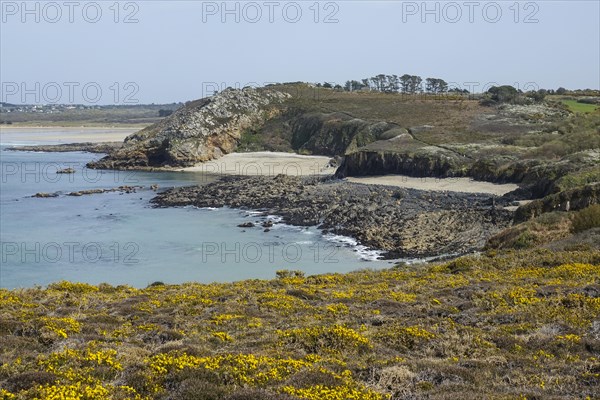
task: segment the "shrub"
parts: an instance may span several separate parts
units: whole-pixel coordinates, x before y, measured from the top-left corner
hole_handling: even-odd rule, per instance
[[[292,400],[293,398],[287,395],[275,393],[267,390],[261,389],[256,389],[245,388],[236,391],[223,399],[228,400]]]
[[[409,326],[405,327],[394,324],[390,326],[385,326],[376,334],[376,338],[388,347],[402,351],[409,349],[413,349],[419,345],[427,342],[435,337],[435,334],[425,329],[418,326]]]
[[[46,372],[40,371],[34,371],[32,372],[27,372],[23,373],[13,376],[6,381],[3,386],[10,392],[18,392],[23,390],[27,390],[35,386],[51,384],[55,382],[57,378],[53,373]]]
[[[224,386],[220,386],[213,383],[202,380],[199,380],[191,378],[183,381],[175,391],[169,395],[168,400],[220,400],[228,393]]]
[[[146,396],[152,394],[154,390],[152,383],[150,380],[148,375],[145,371],[144,365],[139,364],[135,364],[129,366],[124,369],[121,375],[120,379],[120,383],[126,386],[133,388],[139,395]]]
[[[360,352],[371,348],[371,344],[367,338],[355,330],[339,325],[324,327],[311,327],[294,329],[277,332],[283,340],[291,344],[295,343],[300,345],[306,351],[310,353],[318,353],[321,351],[329,352],[356,351]]]
[[[572,224],[572,231],[575,233],[581,232],[596,227],[600,227],[600,204],[596,204],[588,207],[576,213],[573,219]]]
[[[524,249],[529,248],[534,246],[536,241],[536,238],[534,234],[528,231],[523,231],[517,238],[514,243],[513,247],[517,249]]]
[[[290,377],[286,382],[286,384],[297,388],[306,388],[317,385],[322,385],[328,387],[333,387],[340,386],[344,384],[343,380],[339,377],[331,373],[319,370],[302,370]]]

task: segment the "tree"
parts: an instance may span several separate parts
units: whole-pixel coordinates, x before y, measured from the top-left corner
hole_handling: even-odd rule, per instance
[[[160,109],[158,112],[158,116],[161,117],[166,117],[172,114],[173,112],[173,110],[164,109]]]
[[[444,93],[448,91],[448,86],[447,82],[442,79],[438,79],[438,85],[437,87],[438,93]]]
[[[435,78],[426,78],[425,91],[431,93],[435,93],[436,83],[437,79]]]
[[[499,103],[511,103],[515,101],[518,95],[518,90],[512,86],[508,85],[504,85],[498,87],[494,86],[489,89],[487,93],[491,95],[491,99]]]
[[[346,81],[344,88],[347,91],[355,91],[363,89],[366,86],[363,83],[355,80],[350,80],[352,81]]]
[[[545,89],[541,89],[537,91],[533,91],[529,93],[528,92],[528,96],[536,102],[542,102],[545,98],[547,94],[547,92]]]
[[[370,81],[374,90],[382,92],[386,90],[385,89],[387,85],[387,76],[384,74],[380,74],[378,75],[370,78]]]
[[[564,88],[564,87],[560,87],[556,90],[556,94],[559,95],[565,95],[567,93],[567,89]]]
[[[393,93],[398,92],[398,91],[400,87],[400,83],[399,79],[397,75],[388,75],[386,76],[387,80],[387,84],[384,90],[385,92],[389,93]]]
[[[401,90],[403,93],[407,93],[409,92],[411,76],[407,74],[404,74],[399,78],[400,82],[400,86]]]
[[[417,93],[422,91],[422,85],[421,87],[422,82],[422,78],[418,76],[414,75],[412,75],[411,77],[410,75],[409,86],[409,93]]]

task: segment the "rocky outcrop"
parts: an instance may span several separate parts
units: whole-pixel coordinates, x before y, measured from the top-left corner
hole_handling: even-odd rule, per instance
[[[228,89],[211,97],[191,102],[163,120],[127,137],[122,148],[95,162],[88,164],[92,168],[127,169],[161,167],[183,167],[218,158],[235,150],[244,131],[261,125],[267,120],[280,112],[279,106],[289,95],[278,91],[267,89],[244,88],[244,90]]]
[[[155,205],[164,207],[173,206],[224,207],[259,209],[268,214],[280,215],[286,223],[299,226],[316,226],[327,232],[354,237],[366,246],[387,251],[387,257],[422,257],[468,253],[482,248],[488,237],[507,227],[512,218],[512,213],[495,206],[490,197],[485,195],[444,192],[430,192],[350,183],[329,178],[304,178],[280,175],[275,177],[227,177],[204,186],[177,188],[162,193],[152,200]],[[498,206],[502,200],[496,199]]]
[[[550,195],[522,206],[516,210],[514,218],[514,223],[519,223],[523,222],[547,212],[556,211],[574,211],[582,209],[594,204],[600,203],[600,183],[597,183],[579,188],[563,191],[559,193]]]
[[[465,175],[467,163],[455,154],[450,152],[441,149],[433,151],[424,151],[417,153],[392,152],[363,150],[352,153],[346,156],[342,164],[335,173],[337,177],[393,174],[398,174],[419,177],[457,177]]]
[[[470,177],[476,180],[497,183],[516,183],[522,186],[508,196],[514,199],[536,199],[562,191],[558,184],[560,178],[588,164],[581,161],[572,162],[570,158],[553,162],[533,159],[521,160],[507,159],[501,156],[479,157],[475,158],[463,156],[449,149],[436,146],[415,146],[414,141],[409,138],[399,138],[406,144],[404,149],[391,148],[387,151],[381,141],[372,143],[352,153],[346,155],[336,173],[337,177],[397,174],[418,177]]]
[[[71,192],[63,193],[65,192],[57,192],[51,193],[41,192],[31,196],[31,197],[36,198],[54,198],[63,195],[75,197],[78,197],[90,195],[107,193],[116,192],[123,194],[131,194],[135,193],[139,190],[143,190],[146,189],[142,186],[132,186],[124,185],[115,188],[105,189],[87,189]],[[155,185],[152,185],[151,188],[153,191]]]
[[[76,173],[76,170],[74,168],[70,168],[70,167],[68,168],[60,169],[56,171],[56,174],[72,174]]]
[[[292,138],[291,143],[293,149],[299,152],[309,152],[313,154],[328,155],[332,156],[341,155],[355,151],[360,147],[382,138],[388,138],[401,134],[402,130],[397,125],[384,122],[369,122],[340,112],[332,113],[323,113],[313,112],[299,115],[291,121]]]

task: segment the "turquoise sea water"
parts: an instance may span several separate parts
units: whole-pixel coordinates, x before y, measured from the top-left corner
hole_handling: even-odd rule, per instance
[[[103,282],[143,287],[153,282],[180,283],[189,281],[210,282],[224,282],[255,278],[272,278],[279,269],[303,270],[308,274],[331,272],[346,272],[362,268],[382,268],[391,266],[388,261],[375,260],[377,253],[358,246],[349,238],[322,235],[316,228],[305,228],[276,224],[269,233],[260,228],[237,228],[238,224],[249,221],[256,222],[265,219],[251,210],[180,208],[159,209],[150,207],[149,201],[155,194],[148,186],[158,184],[160,190],[170,187],[208,183],[216,177],[190,173],[161,173],[87,170],[85,164],[101,155],[82,153],[47,153],[6,151],[6,144],[0,147],[1,180],[0,201],[0,287],[11,288],[44,285],[63,279],[97,284]],[[134,193],[126,194],[115,192],[76,197],[65,195],[69,192],[97,188],[113,188],[122,185],[146,187]],[[37,192],[60,193],[56,198],[31,198]],[[56,174],[57,169],[74,167],[76,174]],[[276,216],[265,217],[277,221]]]

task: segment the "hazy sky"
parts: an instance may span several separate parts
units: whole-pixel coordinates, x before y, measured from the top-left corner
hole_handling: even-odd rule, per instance
[[[270,82],[299,81],[344,83],[348,79],[359,79],[379,74],[415,74],[424,77],[439,77],[476,92],[491,84],[510,84],[523,88],[600,88],[600,1],[544,1],[526,2],[504,1],[411,2],[405,1],[296,1],[216,2],[194,1],[37,1],[26,2],[1,0],[0,79],[2,86],[1,101],[12,103],[49,103],[163,103],[185,101],[202,97],[220,86],[260,85]]]

